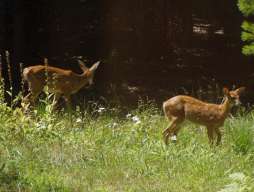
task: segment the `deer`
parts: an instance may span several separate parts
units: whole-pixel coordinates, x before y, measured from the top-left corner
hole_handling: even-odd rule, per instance
[[[166,117],[171,122],[167,128],[163,132],[163,136],[165,144],[168,145],[169,136],[176,141],[176,137],[180,129],[180,124],[186,120],[206,127],[208,136],[209,142],[212,146],[214,143],[215,135],[216,133],[217,139],[216,145],[220,145],[222,135],[219,128],[223,126],[225,120],[230,112],[231,108],[235,105],[240,105],[240,97],[241,93],[245,91],[245,87],[241,87],[237,89],[229,91],[229,88],[223,88],[224,97],[222,103],[220,104],[207,103],[193,97],[184,95],[178,95],[171,98],[164,102],[163,103],[163,110]]]
[[[48,92],[54,94],[54,100],[57,102],[62,95],[64,99],[68,108],[72,107],[71,106],[71,96],[79,91],[79,90],[87,85],[90,86],[93,84],[94,74],[100,63],[100,61],[96,62],[89,68],[85,65],[83,61],[79,60],[78,61],[79,66],[82,70],[82,74],[78,74],[72,71],[50,66],[48,66],[47,59],[44,60],[45,65],[37,65],[24,68],[23,73],[23,78],[28,84],[29,89],[29,93],[25,96],[22,103],[28,104],[30,105],[34,105],[36,100],[39,95],[43,90],[46,85],[48,86]]]

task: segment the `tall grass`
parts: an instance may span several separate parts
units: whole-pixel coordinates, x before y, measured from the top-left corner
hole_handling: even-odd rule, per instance
[[[71,113],[57,112],[53,111],[51,106],[47,103],[41,107],[37,107],[31,115],[24,115],[20,109],[12,109],[0,102],[0,191],[137,191],[204,192],[226,192],[231,190],[240,191],[254,191],[253,181],[254,175],[254,143],[253,139],[254,129],[254,118],[253,114],[226,119],[222,145],[218,147],[210,147],[205,130],[196,125],[186,122],[179,134],[178,142],[165,146],[162,140],[162,131],[168,124],[160,110],[153,105],[141,102],[138,108],[123,115],[119,115],[119,109],[94,105],[89,111],[83,111],[77,110]]]

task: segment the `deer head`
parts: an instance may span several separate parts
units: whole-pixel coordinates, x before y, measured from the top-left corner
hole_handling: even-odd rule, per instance
[[[223,91],[224,95],[228,100],[231,106],[235,106],[233,105],[237,106],[241,104],[240,98],[241,94],[245,91],[246,88],[245,87],[241,87],[235,90],[229,91],[229,89],[227,88],[223,88]]]
[[[86,75],[88,78],[88,86],[89,88],[92,84],[93,85],[94,74],[100,63],[100,61],[97,62],[93,64],[90,68],[86,67],[85,63],[83,61],[79,60],[78,61],[79,65],[83,72],[83,75]]]

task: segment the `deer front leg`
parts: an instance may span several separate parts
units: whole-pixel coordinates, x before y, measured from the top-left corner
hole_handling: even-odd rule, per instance
[[[54,94],[53,103],[53,108],[54,110],[58,109],[59,105],[59,99],[61,96],[61,94],[60,93],[56,93]]]
[[[28,93],[24,98],[23,98],[21,103],[22,109],[22,110],[24,113],[28,113],[30,110],[31,109],[35,106],[35,102],[39,94],[40,93],[35,92],[35,93],[33,92]]]
[[[32,93],[28,93],[22,100],[22,103],[26,105],[31,104],[31,101]]]
[[[222,144],[221,143],[221,137],[222,137],[221,133],[219,129],[219,127],[218,127],[214,129],[216,130],[215,131],[217,135],[217,140],[216,145]]]
[[[64,97],[66,104],[68,110],[70,111],[71,107],[71,99],[70,95],[64,95]]]
[[[163,135],[165,144],[168,145],[168,140],[170,136],[177,135],[178,131],[179,133],[180,128],[179,124],[180,126],[180,123],[184,120],[177,118],[172,118],[172,122],[171,122],[170,126],[163,131]]]
[[[24,97],[22,102],[24,102],[22,103],[29,105],[27,104],[34,106],[35,104],[35,102],[40,93],[41,92],[31,92],[27,94],[28,95]]]
[[[207,133],[209,141],[209,142],[212,146],[214,142],[214,127],[207,127]]]

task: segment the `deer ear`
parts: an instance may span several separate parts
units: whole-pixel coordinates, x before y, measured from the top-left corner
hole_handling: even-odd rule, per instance
[[[85,65],[85,64],[82,60],[78,60],[79,65],[83,72],[87,71],[88,69]]]
[[[99,61],[94,64],[92,66],[89,70],[92,72],[94,72],[98,67],[100,63],[100,61]]]
[[[240,93],[244,92],[246,89],[246,87],[241,87],[238,89]]]
[[[236,90],[237,94],[242,94],[244,91],[245,93],[246,87],[241,87]]]
[[[224,86],[223,91],[224,95],[229,95],[229,89],[225,87]]]

